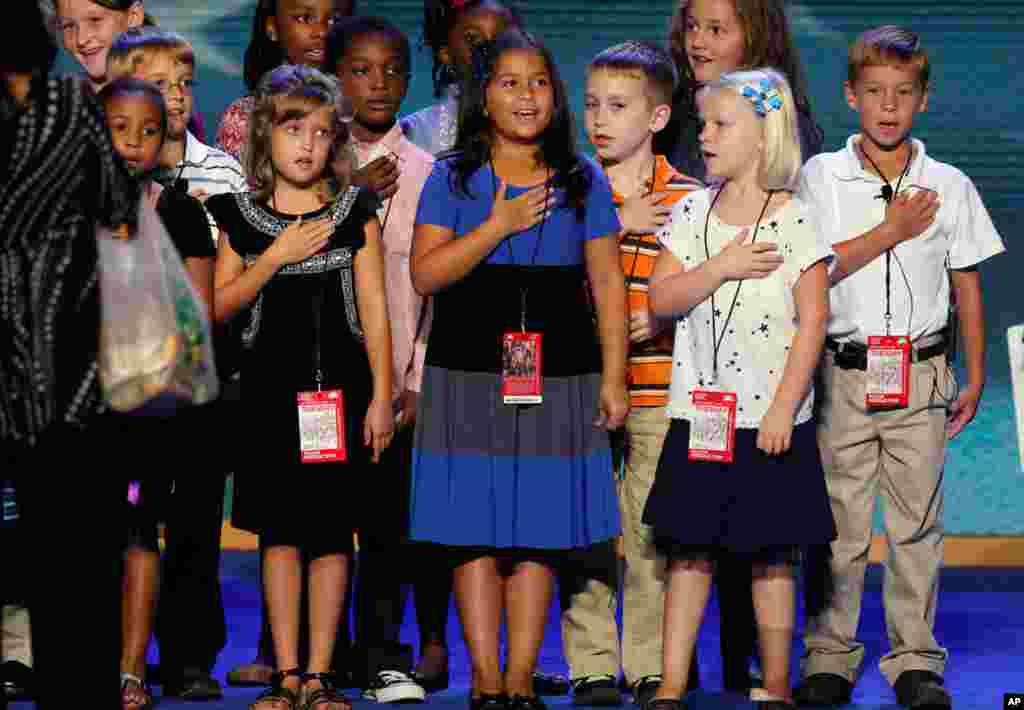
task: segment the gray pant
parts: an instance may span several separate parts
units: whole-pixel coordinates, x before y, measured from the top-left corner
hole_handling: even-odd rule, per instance
[[[882,497],[887,545],[883,597],[890,649],[878,665],[891,685],[905,670],[926,670],[942,675],[948,653],[936,640],[933,632],[943,551],[942,489],[947,413],[942,397],[947,395],[951,383],[944,356],[912,364],[909,407],[900,410],[868,411],[865,406],[865,371],[836,368],[831,351],[825,356],[818,435],[838,538],[832,545],[835,594],[831,607],[807,624],[802,672],[804,677],[818,673],[837,674],[855,683],[864,659],[864,645],[856,639],[872,530],[872,519],[877,493]]]

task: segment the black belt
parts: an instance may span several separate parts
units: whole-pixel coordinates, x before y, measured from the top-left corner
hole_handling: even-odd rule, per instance
[[[852,342],[840,342],[828,336],[825,342],[826,347],[835,353],[834,362],[840,368],[846,370],[852,369],[866,371],[867,367],[867,356],[868,348],[864,345]],[[941,331],[939,341],[922,348],[911,348],[911,362],[923,362],[946,353],[948,338],[945,331]]]

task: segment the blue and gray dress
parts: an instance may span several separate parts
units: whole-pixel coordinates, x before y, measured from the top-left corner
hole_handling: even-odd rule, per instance
[[[544,225],[511,236],[465,277],[437,294],[420,400],[414,450],[411,531],[412,539],[451,545],[496,548],[564,549],[586,546],[618,536],[620,527],[608,433],[594,426],[600,407],[601,351],[586,283],[583,246],[587,240],[618,234],[620,228],[608,182],[599,168],[582,158],[590,183],[582,221],[571,207],[556,207]],[[491,213],[497,179],[486,165],[470,177],[468,197],[456,192],[450,159],[438,160],[424,188],[415,222],[453,229],[456,239],[474,231]],[[505,405],[501,391],[502,335],[520,328],[521,288],[527,288],[526,329],[543,335],[543,402],[538,405]],[[509,185],[507,195],[510,200],[528,188]],[[552,197],[562,196],[552,187]]]

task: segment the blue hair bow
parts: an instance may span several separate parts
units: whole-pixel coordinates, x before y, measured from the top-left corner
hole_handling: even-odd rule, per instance
[[[767,79],[761,79],[756,87],[748,85],[743,87],[741,94],[751,102],[757,114],[764,118],[769,112],[781,109],[783,104],[781,96],[777,88]]]

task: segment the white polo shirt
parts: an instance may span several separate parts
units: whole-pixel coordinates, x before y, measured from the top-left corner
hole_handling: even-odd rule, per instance
[[[191,195],[203,190],[208,197],[217,194],[243,192],[249,189],[240,164],[235,158],[227,153],[200,142],[191,132],[186,132],[185,157],[172,169],[165,171],[164,175],[171,179],[184,179],[188,181],[188,190]],[[207,213],[208,220],[211,227],[211,235],[215,243],[219,232],[215,220]]]
[[[928,189],[937,192],[940,207],[933,224],[921,235],[894,247],[890,273],[891,333],[915,339],[938,332],[947,325],[950,294],[946,268],[966,269],[1006,249],[972,181],[959,169],[926,156],[923,142],[913,138],[914,156],[900,192]],[[802,167],[799,195],[813,207],[822,234],[832,245],[862,235],[884,221],[886,204],[879,195],[884,181],[862,167],[856,147],[861,135],[854,134],[842,150],[813,157]],[[835,339],[865,344],[870,335],[885,335],[886,259],[883,254],[830,289],[831,311],[828,333]],[[889,176],[894,189],[899,175]]]

